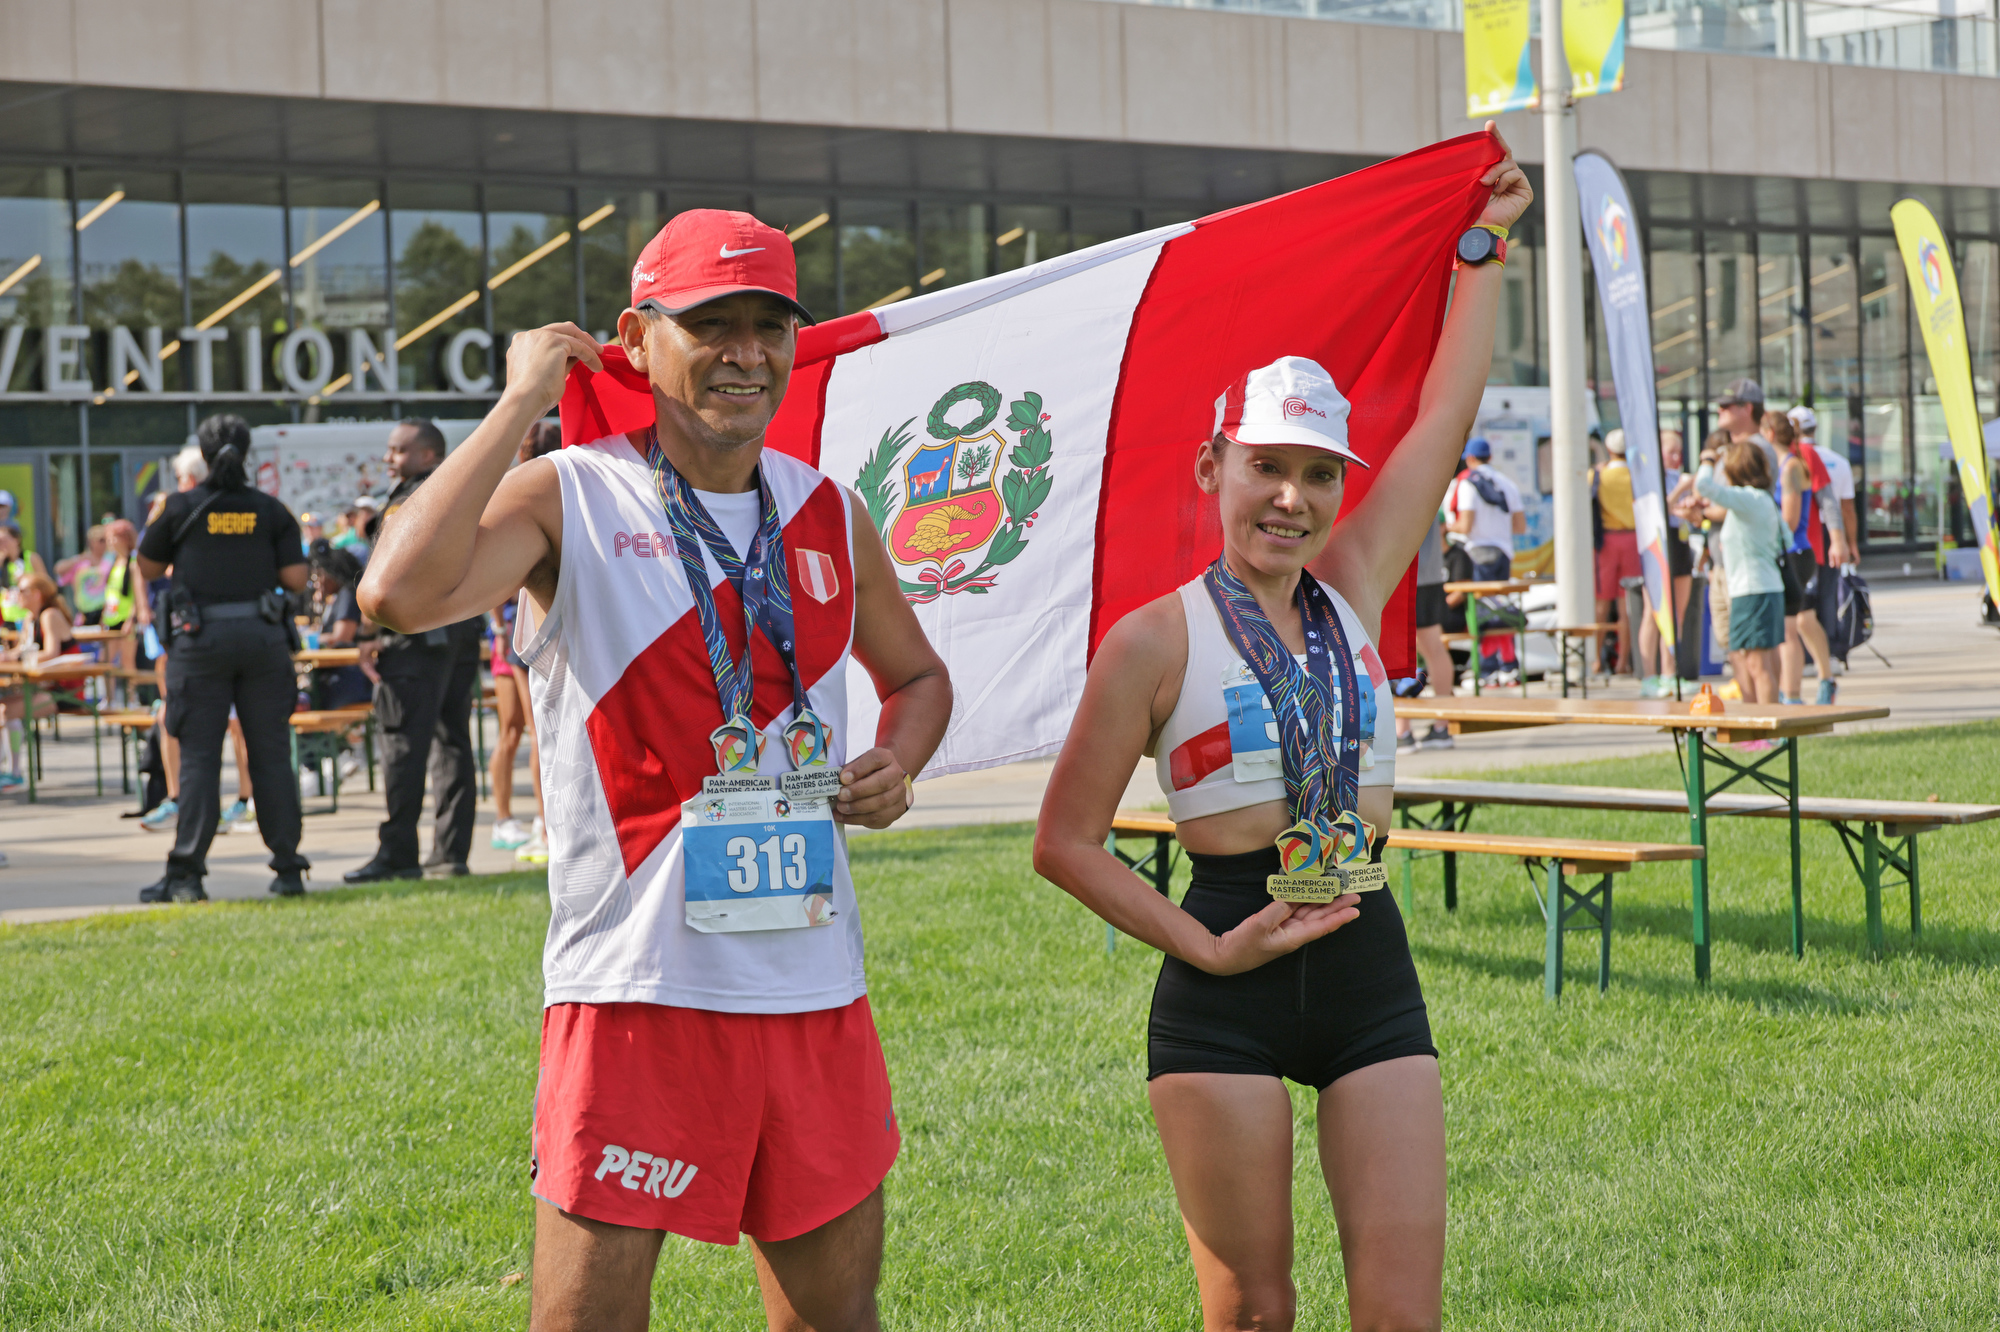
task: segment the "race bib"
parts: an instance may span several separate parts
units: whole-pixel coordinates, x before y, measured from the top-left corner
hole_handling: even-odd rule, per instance
[[[685,873],[685,920],[691,928],[710,933],[801,928],[825,925],[834,920],[833,891],[836,834],[830,806],[825,800],[799,800],[769,789],[763,791],[704,794],[682,804],[682,843]]]
[[[1283,761],[1276,715],[1258,680],[1248,665],[1240,660],[1224,667],[1222,685],[1232,759],[1232,777],[1236,782],[1252,782],[1283,778]]]

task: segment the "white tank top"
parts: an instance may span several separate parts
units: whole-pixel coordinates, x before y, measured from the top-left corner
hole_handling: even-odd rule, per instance
[[[836,825],[832,924],[816,928],[705,934],[686,925],[680,806],[716,768],[708,732],[720,722],[720,705],[693,603],[648,466],[622,435],[550,454],[561,483],[564,525],[559,580],[549,615],[538,625],[533,602],[523,594],[515,628],[516,651],[528,665],[541,756],[552,912],[545,948],[545,1002],[639,1002],[742,1013],[802,1012],[843,1006],[865,993],[861,928],[843,837]],[[853,633],[854,589],[850,511],[845,490],[803,462],[767,449],[760,464],[783,526],[800,670],[812,709],[831,727],[831,764],[848,758],[846,676]],[[793,714],[792,686],[780,656],[760,635],[754,641],[755,719],[772,741],[763,746],[762,770],[781,771],[789,762],[780,731]],[[703,554],[724,621],[741,628],[740,604],[711,553]]]
[[[1287,798],[1274,718],[1268,699],[1229,639],[1202,578],[1197,578],[1179,588],[1188,634],[1187,662],[1181,693],[1157,743],[1156,773],[1173,819],[1178,822]],[[1336,609],[1355,660],[1357,679],[1368,681],[1375,693],[1376,727],[1360,777],[1361,786],[1393,786],[1396,733],[1393,695],[1379,655],[1356,615],[1337,591],[1321,582]]]

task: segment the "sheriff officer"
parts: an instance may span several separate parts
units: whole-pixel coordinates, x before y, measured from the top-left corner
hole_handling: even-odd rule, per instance
[[[307,573],[296,520],[283,503],[249,486],[245,465],[251,442],[249,425],[236,415],[215,415],[201,422],[196,437],[209,470],[206,483],[170,496],[139,542],[137,568],[146,579],[158,579],[173,567],[164,726],[180,743],[179,825],[163,879],[139,893],[141,902],[204,901],[205,858],[219,822],[221,753],[232,707],[241,723],[256,797],[259,830],[272,855],[270,892],[301,895],[308,861],[298,853],[301,829],[298,783],[291,766],[289,720],[296,698],[288,598],[280,592],[303,590]]]
[[[378,851],[369,862],[343,875],[347,883],[466,875],[475,816],[476,770],[470,733],[470,710],[479,675],[481,616],[413,636],[387,631],[362,644],[362,667],[375,681],[376,717],[382,736],[387,817],[380,826]],[[367,540],[375,546],[400,509],[441,463],[448,448],[441,431],[429,419],[411,418],[398,423],[390,432],[384,462],[398,483],[368,527]],[[427,764],[433,789],[436,816],[432,856],[419,862],[419,829]]]

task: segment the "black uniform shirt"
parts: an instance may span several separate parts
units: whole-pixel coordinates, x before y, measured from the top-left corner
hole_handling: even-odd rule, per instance
[[[216,493],[204,485],[169,496],[158,518],[148,526],[139,543],[139,553],[159,563],[173,565],[175,582],[188,589],[198,604],[250,601],[279,586],[279,570],[305,562],[297,520],[280,501],[251,487],[218,495],[189,526],[187,518]],[[188,530],[177,547],[172,539],[184,524]]]

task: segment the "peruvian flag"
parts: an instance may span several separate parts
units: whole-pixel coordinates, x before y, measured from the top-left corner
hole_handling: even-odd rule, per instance
[[[1370,462],[1385,458],[1411,425],[1447,305],[1454,243],[1484,207],[1483,173],[1503,156],[1495,138],[1468,134],[1316,186],[1184,224],[1168,226],[802,330],[791,382],[766,441],[860,492],[882,534],[908,600],[952,672],[956,701],[950,731],[925,773],[938,775],[1049,755],[1064,742],[1096,643],[1122,615],[1196,577],[1221,551],[1217,508],[1194,484],[1195,447],[1212,432],[1215,399],[1240,375],[1286,354],[1318,360],[1351,402],[1350,441]],[[561,407],[566,444],[645,427],[655,419],[650,387],[611,348],[603,375],[576,368]],[[1383,616],[1380,658],[1391,676],[1412,673],[1411,581],[1408,575]],[[871,737],[879,705],[867,675],[850,665],[850,727]],[[825,569],[794,569],[795,590],[823,596]],[[1347,474],[1346,506],[1364,497],[1374,473],[1356,467]]]

